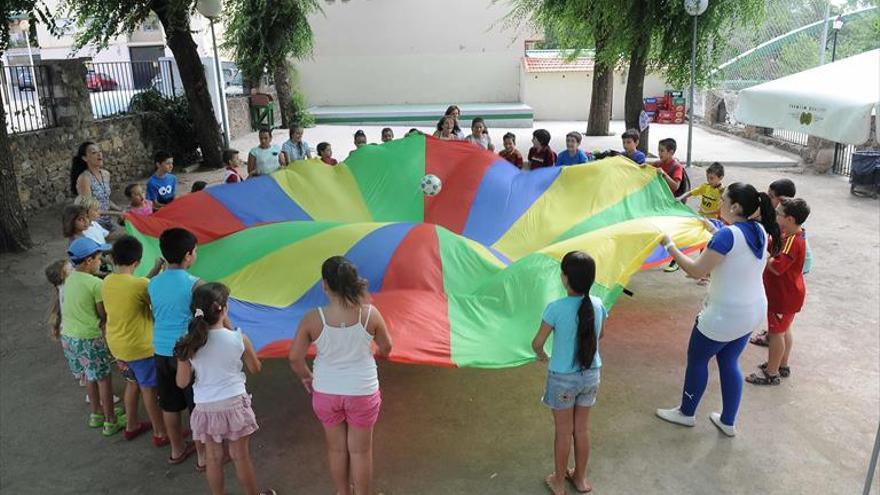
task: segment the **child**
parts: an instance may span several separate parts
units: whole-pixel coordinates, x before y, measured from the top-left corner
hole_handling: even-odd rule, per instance
[[[543,401],[552,411],[556,427],[554,445],[554,472],[544,479],[551,492],[557,495],[566,493],[564,483],[567,478],[580,493],[590,492],[592,488],[587,479],[587,469],[590,445],[588,426],[589,414],[596,400],[600,379],[601,359],[599,353],[599,341],[607,314],[601,300],[588,294],[595,280],[596,268],[595,261],[588,255],[579,251],[571,251],[564,256],[561,263],[561,281],[569,296],[550,303],[545,309],[539,330],[532,343],[532,347],[540,361],[549,361],[548,374]],[[543,347],[551,332],[554,334],[552,355],[549,359]],[[568,469],[568,459],[574,438],[575,469]]]
[[[114,271],[105,278],[101,291],[106,313],[106,340],[110,351],[117,360],[117,364],[126,380],[124,403],[127,421],[123,435],[126,440],[132,440],[148,430],[153,429],[153,443],[156,447],[167,445],[168,441],[157,400],[156,389],[156,368],[152,340],[152,318],[147,287],[150,279],[162,269],[162,259],[158,258],[147,278],[133,277],[134,271],[139,266],[143,251],[141,243],[134,237],[125,234],[113,246]],[[150,422],[138,422],[138,392],[143,396],[144,405]]]
[[[225,167],[225,174],[224,183],[237,183],[244,180],[240,172],[240,167],[241,163],[238,150],[232,149],[225,149],[222,156]]]
[[[46,267],[45,272],[46,278],[53,287],[53,292],[52,303],[48,315],[48,321],[50,325],[51,335],[56,341],[60,339],[62,326],[62,316],[61,309],[63,302],[63,292],[64,282],[70,274],[72,267],[70,263],[66,258],[55,262]]]
[[[533,170],[538,168],[551,167],[555,165],[556,161],[556,153],[549,148],[551,137],[550,133],[544,129],[538,129],[533,132],[533,137],[532,142],[533,146],[528,153],[528,158],[530,169]]]
[[[324,262],[322,268],[323,289],[330,301],[329,305],[306,314],[301,321],[289,355],[290,367],[298,375],[307,391],[312,394],[312,406],[325,431],[332,477],[338,495],[352,494],[350,479],[354,484],[354,494],[372,494],[372,431],[378,417],[381,401],[376,364],[372,352],[373,341],[377,346],[377,355],[388,356],[393,346],[382,316],[372,305],[365,303],[367,283],[359,275],[354,265],[344,257],[334,256]],[[309,347],[314,342],[317,352],[313,365],[314,371],[310,371],[305,360]]]
[[[282,165],[281,161],[283,157],[280,148],[276,145],[272,145],[272,130],[267,127],[262,127],[258,133],[259,145],[251,149],[248,155],[247,168],[249,178],[261,175],[268,175],[278,170]]]
[[[456,125],[457,125],[455,119],[451,116],[444,116],[438,124],[438,127],[433,136],[439,139],[449,141],[455,141],[460,139],[455,133]]]
[[[145,192],[143,187],[137,183],[127,185],[124,191],[125,195],[129,200],[129,206],[125,209],[126,213],[130,213],[138,215],[148,216],[152,214],[154,210],[152,201],[145,199]]]
[[[173,158],[171,154],[166,151],[160,150],[154,154],[154,160],[156,168],[156,172],[148,179],[146,197],[154,203],[154,207],[157,209],[169,204],[174,200],[176,194],[177,180],[175,175],[170,172],[173,170]]]
[[[581,164],[590,161],[590,159],[585,152],[579,149],[582,139],[580,132],[571,132],[566,135],[566,149],[557,154],[556,166],[563,166]]]
[[[676,141],[671,138],[660,139],[658,146],[658,155],[660,159],[651,163],[667,184],[673,196],[677,196],[681,195],[679,189],[684,180],[684,167],[673,157],[677,147]],[[673,259],[663,271],[670,273],[677,271],[679,267]]]
[[[359,129],[354,134],[354,144],[356,149],[361,147],[367,144],[367,140],[366,135],[364,131]]]
[[[338,163],[336,159],[332,158],[332,149],[330,144],[326,142],[318,143],[317,150],[318,154],[320,157],[322,162],[329,165],[334,166]]]
[[[191,193],[195,193],[204,190],[207,186],[207,182],[203,181],[195,181],[192,185],[191,189]]]
[[[494,146],[489,135],[488,135],[484,119],[480,117],[477,117],[472,120],[471,127],[472,133],[466,137],[467,141],[489,151],[494,151]]]
[[[503,158],[518,168],[523,169],[523,158],[520,152],[516,148],[516,137],[512,132],[507,132],[503,137],[503,145],[504,149],[498,154]]]
[[[83,237],[85,232],[89,229],[90,223],[88,213],[88,208],[80,204],[66,205],[62,212],[62,229],[63,235],[70,243],[77,238]]]
[[[100,204],[98,200],[90,196],[80,196],[75,199],[75,204],[79,204],[87,209],[87,217],[89,224],[87,228],[81,235],[92,239],[99,244],[103,244],[109,241],[113,241],[124,233],[122,230],[117,230],[112,233],[103,227],[99,222],[101,216],[99,208]]]
[[[391,141],[394,139],[394,135],[393,130],[389,127],[387,127],[382,129],[381,134],[381,142],[384,143]]]
[[[796,197],[796,187],[793,181],[786,178],[773,181],[768,188],[768,194],[775,209],[778,206],[781,198],[784,197],[792,198]],[[812,263],[812,253],[809,242],[807,239],[806,246],[806,257],[804,265],[803,273],[807,274],[811,271]],[[802,226],[802,230],[805,230],[805,226]]]
[[[230,454],[234,462],[236,475],[247,495],[256,495],[258,488],[249,451],[249,438],[258,428],[245,385],[246,378],[242,370],[242,360],[251,374],[261,371],[261,364],[249,339],[238,330],[230,328],[228,316],[229,289],[221,283],[208,283],[197,288],[192,296],[191,312],[195,315],[188,325],[187,334],[176,343],[174,352],[177,357],[176,383],[178,387],[185,388],[195,379],[192,386],[195,405],[191,418],[193,438],[206,446],[208,484],[214,495],[224,495],[224,476],[222,467],[224,456],[224,441],[228,442]],[[260,494],[275,494],[274,490],[269,489]]]
[[[171,228],[162,233],[159,240],[162,256],[168,264],[166,270],[152,279],[148,285],[153,317],[153,344],[157,374],[157,389],[160,407],[171,447],[171,455],[168,460],[168,464],[180,464],[193,453],[193,444],[184,441],[181,423],[181,412],[192,405],[192,387],[178,387],[176,383],[177,360],[173,357],[175,343],[185,334],[192,315],[190,308],[193,290],[201,281],[186,271],[196,261],[197,238],[184,228]],[[204,465],[203,454],[199,452],[199,465]]]
[[[768,361],[759,366],[760,374],[754,372],[746,378],[747,382],[757,385],[780,385],[780,376],[790,377],[789,359],[793,342],[790,327],[796,315],[802,308],[806,292],[803,274],[803,267],[806,255],[806,239],[801,226],[810,215],[810,208],[803,199],[782,197],[776,211],[777,219],[782,235],[782,249],[770,260],[765,269],[763,277],[767,299],[768,335]]]
[[[112,382],[110,366],[111,361],[102,330],[106,318],[101,290],[102,280],[95,276],[100,268],[102,251],[111,249],[109,245],[100,245],[90,238],[82,237],[73,241],[68,248],[68,254],[74,269],[66,279],[63,291],[61,340],[64,353],[74,377],[85,377],[91,410],[87,426],[95,428],[103,427],[102,434],[110,437],[125,427],[125,418],[113,408]]]
[[[294,124],[289,131],[289,140],[282,144],[281,151],[282,154],[281,161],[282,166],[286,165],[293,161],[311,159],[312,153],[309,143],[303,141],[304,130],[302,126]]]
[[[725,173],[723,165],[717,162],[713,162],[706,171],[707,182],[689,191],[676,199],[682,201],[686,201],[689,197],[696,196],[701,198],[699,213],[703,216],[709,219],[715,219],[719,218],[719,213],[721,198],[723,191],[722,181]]]
[[[640,135],[639,131],[635,129],[628,129],[621,135],[624,151],[622,154],[637,164],[641,165],[645,163],[646,158],[644,153],[636,148],[639,146]]]
[[[406,133],[406,137],[408,137],[412,135],[423,135],[424,133],[418,129],[416,128],[412,128]]]

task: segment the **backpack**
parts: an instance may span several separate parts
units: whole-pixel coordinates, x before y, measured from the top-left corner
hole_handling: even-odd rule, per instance
[[[682,169],[682,179],[677,189],[674,194],[674,197],[678,198],[686,193],[691,190],[691,184],[686,168],[682,165],[678,164]],[[682,202],[685,203],[684,199]]]

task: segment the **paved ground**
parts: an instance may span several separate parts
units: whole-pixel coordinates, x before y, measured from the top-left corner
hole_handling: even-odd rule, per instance
[[[880,227],[877,201],[852,198],[842,178],[793,174],[789,171],[730,168],[729,180],[747,180],[762,186],[783,175],[790,175],[815,210],[808,227],[815,260],[806,307],[796,322],[793,376],[778,388],[746,388],[735,440],[722,437],[705,417],[720,403],[719,388],[714,367],[696,428],[686,429],[662,423],[652,415],[656,407],[674,405],[680,392],[687,339],[704,290],[682,276],[654,271],[636,274],[630,285],[636,297],[623,299],[614,308],[602,346],[604,369],[599,401],[592,416],[593,454],[590,473],[597,494],[680,494],[806,493],[859,494],[880,414],[880,303]],[[31,219],[37,246],[27,254],[3,256],[0,267],[0,486],[2,493],[205,493],[207,484],[190,463],[174,467],[166,466],[167,450],[153,449],[147,437],[128,443],[119,437],[108,439],[85,427],[87,411],[82,390],[70,379],[58,345],[50,340],[43,318],[50,290],[41,273],[46,264],[63,253],[56,211],[46,211]],[[376,491],[386,494],[543,494],[542,476],[551,470],[552,427],[549,414],[539,403],[545,371],[537,364],[504,370],[445,369],[381,363],[384,410],[376,432]],[[272,360],[248,384],[262,429],[253,439],[253,454],[260,479],[287,494],[331,494],[321,432],[304,394],[283,361]],[[764,360],[764,350],[750,345],[741,361],[747,369]],[[233,482],[230,493],[240,493]]]

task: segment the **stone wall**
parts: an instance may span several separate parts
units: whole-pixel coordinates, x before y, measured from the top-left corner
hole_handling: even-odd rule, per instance
[[[10,149],[18,180],[19,192],[23,206],[27,212],[70,200],[70,174],[71,160],[81,142],[88,140],[96,142],[103,151],[106,169],[110,172],[115,197],[128,182],[145,179],[153,169],[151,158],[143,137],[143,118],[139,115],[131,115],[99,120],[94,120],[92,116],[89,95],[84,83],[85,68],[83,59],[45,60],[54,86],[50,90],[55,101],[57,127],[10,135]]]

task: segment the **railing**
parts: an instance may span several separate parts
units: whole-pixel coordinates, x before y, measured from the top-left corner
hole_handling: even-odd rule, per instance
[[[12,134],[54,127],[56,125],[55,104],[52,89],[51,74],[47,66],[39,65],[32,66],[6,66],[0,67],[0,95],[6,116],[6,129],[8,133]]]
[[[809,135],[801,132],[778,129],[773,129],[772,136],[778,139],[795,144],[806,146],[808,143],[808,139]]]
[[[832,172],[839,175],[850,176],[851,174],[852,154],[855,150],[855,146],[851,145],[844,145],[839,143],[835,143],[835,147],[833,161]]]
[[[89,62],[85,64],[87,71],[85,79],[86,88],[89,89],[93,118],[100,119],[130,112],[131,98],[140,93],[154,89],[165,95],[174,94],[173,70],[164,70],[159,61],[129,62]]]

